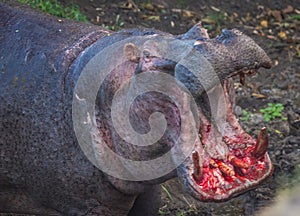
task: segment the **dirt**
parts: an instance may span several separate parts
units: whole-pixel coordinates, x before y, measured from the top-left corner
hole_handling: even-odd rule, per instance
[[[300,19],[300,6],[298,0],[274,1],[263,0],[258,2],[249,0],[241,1],[224,0],[198,1],[187,0],[141,1],[91,0],[87,1],[79,0],[73,1],[80,6],[81,11],[85,14],[90,22],[116,30],[123,28],[141,27],[154,28],[174,34],[180,34],[185,32],[198,21],[202,21],[203,25],[209,30],[209,34],[213,37],[220,33],[222,28],[237,28],[250,36],[265,49],[273,62],[272,70],[260,70],[259,74],[251,78],[246,77],[246,83],[243,87],[236,79],[237,106],[235,110],[239,117],[243,117],[242,110],[246,110],[250,117],[245,121],[241,121],[243,128],[251,134],[255,136],[260,128],[266,125],[269,129],[270,143],[268,151],[275,167],[274,174],[263,184],[252,190],[229,201],[220,203],[204,203],[196,200],[186,193],[176,179],[164,183],[163,200],[159,215],[257,215],[260,209],[273,204],[279,192],[285,189],[293,188],[298,183],[300,164],[300,65]],[[278,118],[266,123],[259,109],[266,107],[268,103],[280,103],[284,105],[283,118]],[[68,1],[61,1],[65,4],[69,4]]]

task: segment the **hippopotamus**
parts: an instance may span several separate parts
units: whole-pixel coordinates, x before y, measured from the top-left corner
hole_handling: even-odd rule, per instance
[[[233,112],[235,103],[232,76],[240,76],[241,83],[245,83],[245,75],[252,75],[260,68],[271,68],[271,61],[263,49],[250,38],[237,29],[227,30],[211,39],[199,22],[186,33],[179,35],[174,35],[152,29],[141,28],[129,29],[113,32],[95,25],[52,17],[12,1],[0,4],[0,140],[1,146],[0,213],[12,213],[54,215],[156,215],[160,206],[160,184],[177,176],[188,193],[200,201],[221,201],[230,199],[256,186],[271,175],[273,167],[267,152],[268,142],[268,132],[266,127],[262,128],[255,139],[243,130]],[[141,135],[142,139],[131,136],[132,132]],[[160,139],[152,139],[154,134],[160,135]]]

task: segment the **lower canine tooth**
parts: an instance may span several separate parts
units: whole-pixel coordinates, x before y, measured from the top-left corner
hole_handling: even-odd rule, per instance
[[[268,131],[266,127],[263,127],[258,134],[258,136],[255,148],[253,152],[252,153],[253,156],[259,159],[264,156],[267,150],[268,144]]]
[[[200,181],[201,179],[202,174],[202,170],[200,165],[199,162],[200,162],[199,155],[197,151],[193,151],[192,153],[192,157],[194,168],[193,175],[196,180]]]
[[[240,82],[243,86],[245,83],[245,74],[244,73],[240,73],[239,76],[240,78]]]

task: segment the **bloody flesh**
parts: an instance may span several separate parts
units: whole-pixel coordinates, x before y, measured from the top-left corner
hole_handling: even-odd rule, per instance
[[[204,160],[201,167],[199,167],[199,160],[197,155],[200,154],[195,150],[193,154],[194,172],[192,176],[194,181],[198,186],[198,191],[201,192],[203,200],[223,200],[230,194],[237,193],[240,191],[245,191],[245,188],[250,188],[256,185],[259,180],[266,178],[266,176],[271,174],[272,169],[268,155],[266,154],[268,143],[268,133],[266,127],[262,128],[258,135],[257,140],[254,139],[242,129],[233,113],[228,93],[228,83],[225,81],[223,86],[227,108],[226,119],[226,123],[224,127],[226,131],[226,135],[222,135],[216,128],[200,111],[200,119],[201,123],[200,130],[200,137],[203,149]],[[208,153],[208,149],[209,145],[218,147],[221,144],[216,142],[221,140],[219,139],[211,139],[216,136],[221,137],[222,146],[226,146],[227,151],[225,151],[223,155],[215,157],[213,154]],[[200,170],[202,175],[199,177]]]

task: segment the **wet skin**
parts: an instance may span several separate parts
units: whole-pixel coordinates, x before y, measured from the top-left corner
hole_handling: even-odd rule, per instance
[[[237,30],[224,30],[220,36],[210,39],[199,23],[185,34],[177,36],[150,29],[131,29],[114,33],[93,25],[58,19],[32,10],[13,2],[5,4],[0,2],[0,119],[0,135],[1,153],[0,176],[0,212],[75,215],[141,215],[156,215],[159,206],[160,194],[159,184],[177,175],[189,193],[199,200],[219,201],[228,199],[257,185],[272,173],[272,165],[266,151],[268,143],[267,130],[263,127],[256,140],[244,132],[232,112],[234,98],[231,77],[239,74],[242,83],[246,74],[254,74],[259,67],[271,68],[271,62],[265,52],[251,39]],[[158,179],[137,182],[125,181],[106,175],[89,161],[80,148],[73,129],[72,114],[72,104],[74,88],[84,65],[97,53],[108,46],[131,36],[139,36],[148,37],[155,34],[181,40],[193,41],[193,50],[199,53],[209,61],[222,83],[227,108],[226,120],[222,126],[224,134],[210,120],[210,110],[205,91],[191,72],[180,64],[155,55],[155,50],[135,50],[135,44],[127,44],[119,55],[127,55],[128,59],[121,67],[117,67],[106,79],[99,92],[96,102],[96,119],[100,135],[115,152],[124,157],[132,157],[138,160],[154,157],[172,147],[174,143],[169,138],[178,135],[180,128],[180,118],[178,110],[172,101],[156,93],[147,94],[137,98],[133,106],[131,119],[142,133],[149,130],[148,118],[152,112],[158,110],[166,116],[168,128],[161,140],[150,148],[140,148],[130,145],[116,135],[109,113],[112,97],[123,82],[128,82],[138,74],[155,70],[172,75],[189,89],[197,103],[197,112],[199,128],[199,135],[193,152],[176,170]],[[216,83],[203,79],[202,83],[207,83],[214,92]],[[198,59],[192,59],[196,64]]]

